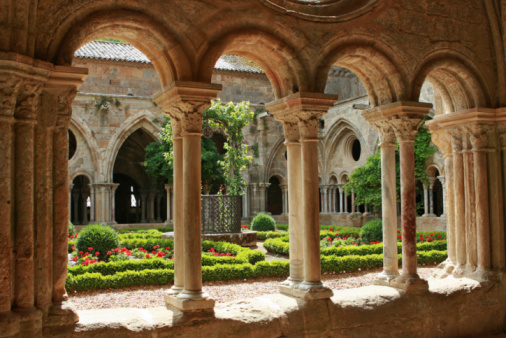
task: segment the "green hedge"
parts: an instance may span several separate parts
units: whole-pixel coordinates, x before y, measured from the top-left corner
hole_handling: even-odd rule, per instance
[[[142,247],[148,251],[152,251],[154,246],[158,245],[163,248],[167,247],[174,248],[174,243],[173,239],[149,238],[132,238],[130,239],[124,239],[120,241],[119,248],[125,247],[130,250]]]
[[[358,246],[332,247],[321,249],[321,255],[326,256],[334,255],[341,256],[345,256],[354,255],[361,256],[375,254],[383,254],[383,243],[378,244]],[[268,252],[287,255],[289,254],[289,248],[288,237],[286,237],[275,239],[269,239],[264,242],[264,247]],[[417,251],[429,251],[434,250],[443,251],[447,249],[447,241],[434,241],[436,242],[417,243]],[[402,253],[402,245],[399,241],[397,244],[398,249],[398,253]]]
[[[272,238],[278,238],[287,236],[288,233],[283,231],[280,232],[276,231],[268,231],[266,232],[262,231],[258,231],[257,234],[257,239],[260,240],[264,240]]]
[[[173,228],[169,227],[160,227],[162,228],[146,229],[133,228],[123,229],[117,229],[116,231],[121,234],[125,234],[130,233],[130,234],[135,233],[147,233],[147,231],[152,230],[156,230],[163,233],[166,232],[172,232],[173,230]]]
[[[137,271],[163,269],[173,269],[174,265],[173,260],[165,260],[161,258],[150,258],[152,259],[132,260],[121,261],[102,263],[97,263],[86,266],[80,265],[76,265],[72,267],[68,267],[68,272],[73,275],[79,275],[87,273],[99,273],[103,275],[112,275],[119,272],[130,271]]]
[[[260,251],[242,247],[236,244],[226,242],[222,242],[202,241],[202,249],[205,253],[212,248],[219,253],[230,253],[236,256],[237,259],[242,259],[246,263],[253,264],[253,265],[260,261],[265,261],[265,254]],[[217,255],[213,257],[218,257]]]
[[[93,289],[101,289],[127,287],[145,285],[161,285],[173,283],[173,269],[149,269],[140,271],[128,271],[118,272],[113,275],[103,275],[97,272],[88,272],[78,275],[69,273],[66,282],[66,287],[69,291],[74,290],[79,291]],[[241,264],[206,266],[202,267],[202,281],[216,281],[240,279],[250,279],[264,277],[285,277],[289,275],[289,261],[263,261],[254,265],[246,263]],[[322,256],[321,261],[322,272],[351,272],[360,269],[380,268],[384,262],[381,254],[342,257],[336,256]],[[447,251],[434,251],[417,252],[418,264],[437,264],[447,259]],[[402,261],[401,255],[398,255],[400,265]]]

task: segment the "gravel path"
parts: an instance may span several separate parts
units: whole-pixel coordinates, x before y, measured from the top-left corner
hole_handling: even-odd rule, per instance
[[[69,294],[70,300],[78,310],[113,308],[123,308],[127,307],[136,308],[143,308],[165,306],[163,298],[164,293],[171,285],[165,286],[150,286],[116,289],[89,291],[77,293]],[[241,299],[257,297],[266,294],[278,293],[279,282],[285,279],[261,279],[238,281],[212,282],[204,283],[203,290],[209,294],[218,303],[222,303]],[[322,278],[325,284],[333,290],[339,290],[372,285],[373,279],[381,269],[362,271],[350,273],[343,273],[332,275],[323,274]],[[419,267],[418,272],[421,278],[426,279],[430,276],[434,266],[428,267]]]

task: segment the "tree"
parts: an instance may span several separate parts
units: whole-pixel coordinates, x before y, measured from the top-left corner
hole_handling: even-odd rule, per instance
[[[173,184],[173,154],[172,129],[170,119],[166,117],[159,135],[159,142],[152,142],[146,148],[146,153],[144,165],[147,173],[151,175],[157,180],[168,180],[168,184]],[[203,190],[204,194],[209,194],[212,190],[217,191],[220,185],[225,182],[222,168],[218,163],[223,160],[223,156],[219,154],[213,141],[202,137],[201,142],[201,177]]]
[[[376,153],[368,158],[363,166],[355,169],[349,177],[349,182],[343,186],[348,195],[353,191],[355,194],[355,204],[368,204],[366,205],[380,208],[382,202],[381,193],[381,154],[379,148]],[[431,144],[431,136],[425,127],[425,122],[420,127],[414,143],[415,159],[415,179],[425,184],[428,184],[427,165],[427,160],[436,152],[436,148]],[[396,187],[399,197],[400,187],[400,166],[399,147],[397,144],[396,149]],[[425,121],[432,119],[427,115]]]
[[[230,102],[224,106],[219,99],[212,102],[211,107],[204,112],[204,117],[206,118],[209,125],[213,130],[223,132],[227,139],[224,145],[226,152],[222,161],[219,162],[225,174],[226,193],[232,195],[239,195],[243,194],[245,182],[241,174],[252,161],[252,157],[247,155],[248,147],[244,140],[243,128],[247,126],[253,119],[254,113],[250,111],[249,102],[243,102],[236,104]]]

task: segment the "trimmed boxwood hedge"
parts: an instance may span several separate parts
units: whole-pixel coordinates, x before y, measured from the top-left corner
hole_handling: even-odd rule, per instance
[[[146,285],[161,285],[173,283],[173,269],[147,269],[140,271],[126,271],[118,272],[112,275],[103,275],[97,272],[88,272],[78,275],[69,273],[66,282],[66,287],[69,291],[74,290],[79,291],[93,289],[115,288]],[[247,263],[231,265],[223,264],[202,267],[202,281],[208,281],[243,279],[249,279],[263,277],[285,277],[289,275],[289,261],[263,261],[254,265]],[[382,266],[383,262],[382,254],[373,254],[375,255],[341,257],[333,255],[329,256],[322,256],[321,261],[322,272],[335,273],[347,271],[348,272],[356,271],[360,269],[378,268]],[[433,250],[417,252],[417,259],[419,264],[437,264],[447,259],[447,252]],[[399,264],[402,264],[402,257],[398,254]]]
[[[364,256],[362,255],[383,254],[383,243],[378,243],[380,244],[358,246],[332,247],[321,249],[321,255],[325,256],[332,255],[342,256],[355,255]],[[278,254],[289,255],[289,249],[288,236],[284,237],[275,239],[269,239],[264,242],[264,247],[267,251]],[[442,251],[447,249],[447,241],[434,241],[436,242],[417,243],[417,251],[426,251],[437,250]],[[398,249],[398,253],[402,253],[402,245],[399,241],[397,244]]]

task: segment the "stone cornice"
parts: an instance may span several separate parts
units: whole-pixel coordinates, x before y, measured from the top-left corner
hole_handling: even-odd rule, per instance
[[[55,66],[53,71],[49,75],[49,79],[45,85],[45,89],[56,88],[63,86],[71,86],[77,89],[83,84],[85,79],[88,74],[88,68],[83,68],[67,66]]]
[[[496,109],[486,108],[475,108],[463,111],[435,116],[433,120],[425,122],[431,132],[441,129],[469,126],[471,124],[479,124],[483,123],[487,124],[506,123],[506,108],[501,108]]]
[[[432,109],[432,104],[428,103],[417,102],[407,101],[399,101],[392,103],[388,104],[379,106],[365,110],[362,115],[367,121],[371,123],[379,121],[386,120],[399,116],[416,117],[423,116],[427,115],[429,110]]]
[[[163,89],[152,98],[158,106],[165,110],[173,106],[179,102],[187,101],[207,103],[216,98],[217,94],[223,89],[221,84],[184,81],[175,81],[167,87]]]
[[[308,112],[325,114],[334,104],[338,99],[338,95],[331,95],[319,93],[303,92],[299,92],[266,104],[266,108],[277,120],[284,121],[282,120],[293,118],[293,115],[297,115],[304,112]]]

